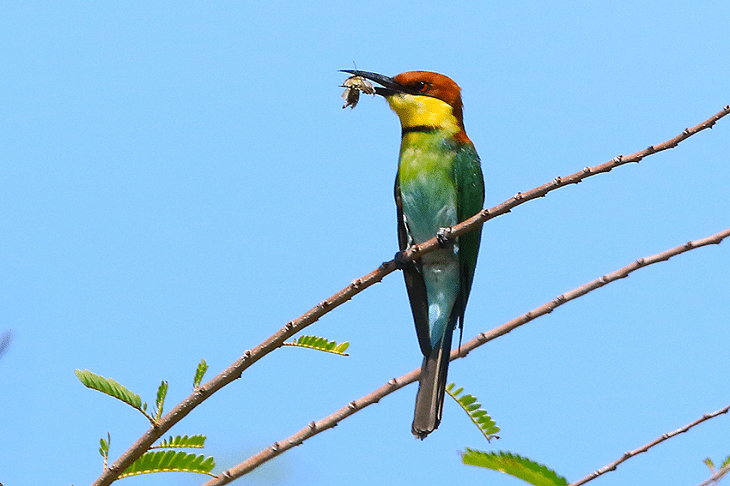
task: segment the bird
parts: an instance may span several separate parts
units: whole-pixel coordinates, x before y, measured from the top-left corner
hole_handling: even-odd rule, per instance
[[[481,237],[481,228],[461,235],[449,242],[444,229],[455,225],[475,215],[483,208],[485,189],[480,159],[474,145],[466,134],[463,122],[463,108],[460,88],[451,78],[439,73],[424,71],[405,72],[392,77],[360,70],[341,70],[347,73],[376,82],[375,94],[384,97],[393,111],[398,115],[401,125],[401,144],[394,192],[397,211],[397,229],[400,252],[396,254],[396,263],[403,271],[419,344],[423,357],[413,420],[411,430],[416,438],[423,439],[436,429],[441,422],[453,333],[457,324],[463,331],[463,319],[475,272]],[[404,250],[435,237],[439,238],[439,249],[407,262],[403,256]]]

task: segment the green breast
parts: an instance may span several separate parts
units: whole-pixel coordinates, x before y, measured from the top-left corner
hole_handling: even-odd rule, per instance
[[[418,244],[434,237],[439,228],[452,226],[458,222],[457,205],[457,187],[454,177],[454,162],[456,151],[453,143],[449,141],[447,132],[434,131],[436,132],[414,132],[406,134],[402,140],[398,173],[404,216],[407,222],[409,236]]]

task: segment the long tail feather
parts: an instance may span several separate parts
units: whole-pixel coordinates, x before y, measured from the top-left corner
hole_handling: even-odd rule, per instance
[[[418,393],[417,391],[414,419],[412,425],[412,432],[416,437],[423,439],[438,427],[441,420],[445,395],[445,390],[451,346],[453,326],[449,326],[440,344],[431,349],[430,353],[425,357],[422,365]]]

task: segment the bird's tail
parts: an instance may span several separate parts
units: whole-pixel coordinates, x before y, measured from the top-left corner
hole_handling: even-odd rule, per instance
[[[414,418],[412,425],[412,432],[416,437],[423,439],[437,428],[441,420],[445,395],[445,389],[447,378],[447,373],[451,349],[452,331],[448,328],[443,338],[439,344],[431,349],[430,353],[425,356],[422,365],[419,386],[416,398]]]

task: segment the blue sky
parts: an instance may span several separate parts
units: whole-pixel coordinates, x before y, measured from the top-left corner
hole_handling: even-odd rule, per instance
[[[77,367],[112,377],[152,402],[160,379],[170,381],[169,406],[188,396],[196,363],[205,357],[214,375],[287,322],[392,256],[397,248],[392,193],[400,133],[397,118],[382,99],[363,98],[355,110],[341,110],[341,69],[357,68],[391,75],[410,70],[433,70],[452,76],[463,88],[466,129],[483,159],[488,207],[551,179],[670,138],[730,104],[727,60],[728,2],[555,2],[493,5],[483,2],[324,2],[311,3],[131,2],[118,3],[30,2],[5,5],[1,16],[0,141],[0,329],[13,329],[14,341],[0,361],[0,480],[4,484],[88,484],[101,473],[98,439],[110,431],[114,459],[146,430],[147,421],[125,405],[83,387],[72,373]],[[519,485],[513,478],[459,464],[462,449],[507,450],[534,458],[574,481],[631,450],[730,402],[727,391],[730,246],[726,243],[683,255],[608,286],[483,347],[451,366],[450,378],[478,397],[502,429],[500,441],[488,445],[454,403],[447,403],[441,428],[422,443],[410,435],[415,385],[403,389],[251,474],[242,484],[443,484],[448,481]],[[640,258],[729,227],[730,119],[677,148],[555,192],[487,223],[466,321],[465,339],[490,329],[570,289]],[[178,424],[172,434],[204,433],[220,471],[421,364],[402,278],[395,274],[311,326],[306,332],[351,343],[349,359],[289,347],[273,353]],[[728,419],[720,417],[631,461],[598,481],[602,484],[699,484],[709,474],[701,459],[727,456]],[[201,484],[204,477],[173,474],[126,479],[127,484]]]

